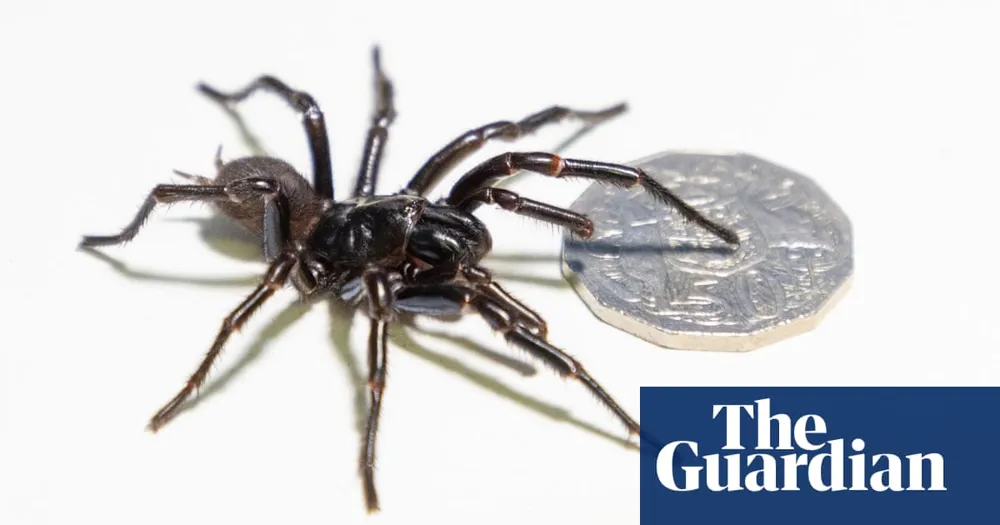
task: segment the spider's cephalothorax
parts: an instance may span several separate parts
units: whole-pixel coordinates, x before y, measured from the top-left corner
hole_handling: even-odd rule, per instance
[[[625,111],[624,103],[599,111],[579,111],[555,105],[518,121],[499,121],[465,132],[435,154],[418,171],[404,189],[393,195],[375,196],[376,179],[390,124],[394,119],[392,86],[380,66],[378,48],[374,49],[376,106],[352,198],[335,201],[327,134],[323,114],[311,95],[292,89],[274,77],[262,76],[237,93],[223,93],[203,84],[199,90],[222,105],[235,104],[261,89],[275,92],[302,115],[313,161],[312,185],[286,162],[271,157],[247,157],[224,163],[217,157],[215,178],[181,174],[194,184],[156,186],[130,224],[117,235],[83,237],[82,247],[122,244],[133,238],[156,204],[186,201],[208,201],[260,239],[268,270],[259,286],[226,319],[206,357],[178,394],[156,413],[149,423],[154,432],[168,422],[203,382],[226,341],[268,298],[290,281],[306,297],[324,297],[364,307],[370,319],[369,356],[370,408],[361,460],[361,473],[367,508],[372,511],[378,508],[373,474],[375,441],[385,379],[388,324],[400,313],[446,316],[468,311],[478,314],[510,343],[527,351],[565,377],[577,379],[614,413],[631,433],[639,434],[639,426],[587,372],[577,360],[548,342],[545,320],[505,291],[479,263],[491,249],[492,240],[486,226],[472,214],[483,204],[571,229],[577,236],[590,237],[594,224],[585,215],[526,198],[492,184],[521,170],[547,176],[590,179],[623,187],[640,187],[661,203],[678,208],[682,215],[731,244],[740,242],[736,234],[704,217],[637,167],[565,158],[542,152],[510,152],[490,158],[462,176],[443,199],[433,203],[424,197],[450,169],[490,140],[512,141],[545,125],[573,117],[593,126]]]

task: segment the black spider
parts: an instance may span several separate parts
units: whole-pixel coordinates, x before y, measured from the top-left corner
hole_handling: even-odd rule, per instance
[[[378,47],[373,50],[377,102],[353,196],[348,200],[335,201],[328,139],[322,112],[309,93],[294,90],[272,76],[262,76],[238,92],[227,94],[203,84],[198,89],[223,106],[244,100],[259,89],[274,91],[302,115],[313,162],[313,185],[282,159],[258,156],[223,162],[217,155],[215,179],[182,174],[195,184],[155,186],[131,223],[117,236],[84,236],[80,246],[89,247],[120,244],[131,240],[157,204],[185,201],[207,201],[261,239],[269,267],[262,283],[226,318],[207,356],[177,395],[154,415],[148,427],[155,432],[168,422],[202,384],[228,337],[289,280],[306,298],[327,297],[365,306],[371,320],[368,348],[370,408],[361,460],[361,472],[368,511],[378,510],[378,501],[373,479],[374,449],[386,370],[388,323],[403,312],[445,317],[469,309],[480,315],[507,340],[537,357],[560,374],[578,379],[636,435],[640,427],[574,358],[546,341],[547,326],[539,315],[507,293],[479,263],[491,249],[491,237],[485,225],[471,213],[484,203],[566,228],[583,238],[592,235],[593,223],[584,215],[522,197],[512,191],[491,187],[494,182],[522,170],[553,177],[578,177],[625,187],[640,186],[658,200],[679,209],[683,215],[733,245],[740,241],[733,232],[710,221],[639,169],[623,165],[563,158],[549,153],[507,153],[493,157],[462,176],[446,197],[435,203],[422,197],[456,164],[492,139],[510,141],[568,117],[593,125],[624,112],[624,104],[593,112],[553,106],[516,122],[500,121],[466,132],[433,155],[402,190],[393,195],[375,195],[376,180],[388,130],[395,117],[392,85],[380,67]]]

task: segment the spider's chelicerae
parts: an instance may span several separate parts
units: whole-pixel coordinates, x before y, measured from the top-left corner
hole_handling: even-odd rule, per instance
[[[240,91],[226,94],[202,83],[198,89],[224,106],[242,101],[258,90],[272,90],[302,115],[313,163],[312,185],[289,164],[274,157],[252,156],[225,162],[217,157],[215,178],[185,175],[193,184],[155,186],[130,224],[117,235],[84,237],[80,246],[91,247],[122,244],[132,239],[157,204],[187,201],[209,202],[259,238],[269,266],[261,284],[225,319],[207,355],[181,390],[153,416],[148,427],[155,432],[168,422],[203,382],[226,341],[268,298],[290,281],[305,298],[330,298],[363,307],[370,319],[368,350],[370,405],[360,466],[368,511],[379,508],[373,475],[375,441],[386,374],[388,325],[400,313],[448,317],[468,310],[479,315],[510,343],[530,353],[562,375],[579,380],[633,433],[638,434],[640,427],[574,358],[547,341],[547,324],[538,314],[505,291],[480,264],[491,249],[491,233],[472,213],[485,204],[570,229],[575,235],[590,237],[594,226],[586,216],[493,187],[495,182],[522,170],[556,178],[585,178],[625,188],[639,187],[730,244],[739,243],[736,234],[706,218],[639,169],[623,165],[565,158],[543,152],[509,152],[489,159],[463,175],[444,198],[434,203],[424,197],[454,166],[491,140],[511,141],[551,123],[573,117],[593,126],[626,110],[624,103],[599,111],[579,111],[560,106],[549,107],[517,122],[498,121],[463,133],[430,158],[403,189],[392,195],[375,195],[380,162],[390,126],[395,117],[392,85],[381,68],[377,46],[373,51],[376,104],[352,198],[335,201],[328,139],[323,114],[313,98],[273,77],[263,75]]]

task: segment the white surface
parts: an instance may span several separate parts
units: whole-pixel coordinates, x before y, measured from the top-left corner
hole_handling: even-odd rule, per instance
[[[566,155],[623,162],[666,149],[735,149],[753,153],[814,177],[848,212],[855,227],[856,277],[852,290],[816,331],[746,355],[682,352],[655,347],[599,322],[560,278],[557,233],[526,220],[485,211],[499,254],[549,257],[553,260],[492,263],[512,291],[549,318],[552,342],[573,352],[630,412],[638,413],[639,385],[995,385],[1000,377],[996,219],[999,82],[995,51],[1000,48],[996,2],[740,2],[602,3],[600,8],[547,5],[540,2],[438,3],[274,2],[252,7],[240,3],[170,2],[154,9],[134,3],[89,1],[0,8],[0,139],[4,179],[0,375],[0,524],[48,523],[414,523],[637,523],[639,455],[592,431],[623,438],[625,432],[579,385],[563,382],[543,368],[527,379],[441,337],[413,334],[425,351],[393,346],[378,452],[383,513],[366,519],[357,474],[356,388],[329,333],[346,324],[317,306],[277,335],[221,390],[154,435],[143,430],[148,417],[179,388],[207,349],[222,317],[243,298],[252,285],[216,286],[130,278],[74,248],[81,234],[112,233],[125,224],[153,184],[172,181],[171,168],[210,174],[215,147],[222,142],[227,158],[247,152],[230,121],[192,88],[201,79],[230,90],[267,71],[315,94],[329,119],[339,195],[350,191],[372,103],[369,46],[378,41],[397,91],[399,118],[393,127],[380,189],[395,190],[440,146],[465,129],[497,119],[517,118],[555,102],[589,109],[627,99],[632,111],[575,144]],[[180,205],[159,212],[131,245],[104,251],[138,272],[204,279],[255,276],[262,264],[228,257],[199,238],[197,219],[209,209]],[[273,97],[259,96],[242,109],[268,149],[308,172],[309,160],[297,117]],[[296,297],[288,290],[267,306],[227,348],[212,378],[220,378],[261,340],[262,334]],[[512,185],[521,192],[562,206],[571,203],[585,185],[527,177]],[[488,349],[518,357],[476,319],[454,325],[424,324],[433,330],[467,337]],[[506,149],[550,149],[575,128],[566,124],[517,145],[492,145],[475,160]],[[364,376],[363,326],[355,322],[349,348]],[[509,278],[530,274],[548,285]]]

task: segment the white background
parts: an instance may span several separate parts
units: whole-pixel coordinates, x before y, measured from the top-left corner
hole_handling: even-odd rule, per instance
[[[211,175],[213,152],[220,142],[228,159],[248,151],[227,116],[192,88],[201,79],[230,90],[267,71],[313,93],[328,115],[339,195],[351,188],[372,104],[369,48],[381,42],[399,113],[383,168],[382,192],[397,189],[435,149],[468,128],[494,120],[518,118],[553,103],[591,109],[627,99],[632,111],[588,135],[565,154],[622,163],[666,149],[730,149],[751,152],[815,178],[849,215],[855,230],[856,276],[852,290],[815,331],[746,355],[701,353],[661,349],[599,322],[561,279],[558,261],[560,237],[552,228],[486,210],[480,214],[493,228],[498,259],[490,263],[514,293],[549,318],[552,342],[574,353],[630,412],[638,413],[639,385],[995,385],[1000,378],[996,217],[1000,107],[998,8],[996,2],[601,2],[598,8],[540,2],[268,2],[169,2],[160,7],[94,0],[0,7],[0,166],[3,180],[0,327],[0,524],[47,523],[415,523],[636,523],[638,519],[638,453],[623,446],[624,430],[578,385],[562,381],[542,367],[531,377],[484,357],[486,351],[526,360],[474,318],[455,324],[421,323],[430,333],[396,331],[378,449],[382,513],[366,519],[357,472],[359,401],[363,400],[365,330],[319,305],[306,311],[289,289],[270,302],[228,346],[211,380],[233,377],[157,435],[143,431],[148,417],[181,386],[212,341],[221,318],[248,293],[263,266],[244,245],[202,233],[209,208],[180,205],[159,212],[130,246],[104,250],[128,271],[74,249],[80,235],[112,233],[125,224],[153,184],[172,181],[171,168]],[[298,118],[273,97],[258,96],[242,108],[267,149],[308,172],[310,165]],[[524,177],[510,187],[557,205],[569,205],[586,184]],[[575,128],[567,123],[513,146],[531,150],[552,148]],[[490,146],[476,161],[512,146]]]

